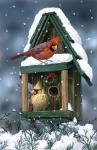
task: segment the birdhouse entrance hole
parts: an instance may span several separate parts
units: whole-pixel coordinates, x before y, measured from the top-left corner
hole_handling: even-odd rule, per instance
[[[52,96],[57,96],[59,92],[57,87],[55,86],[51,86],[48,90],[49,95]]]

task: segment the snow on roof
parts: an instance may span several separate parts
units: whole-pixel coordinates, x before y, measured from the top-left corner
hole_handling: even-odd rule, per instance
[[[49,59],[48,60],[46,63],[47,64],[56,64],[64,62],[67,63],[72,61],[73,59],[72,55],[70,54],[54,54],[53,57],[52,57]],[[40,65],[44,65],[45,63],[46,60],[42,60],[42,62],[32,57],[28,57],[28,58],[21,62],[21,66],[27,66]],[[42,63],[43,61],[44,63]]]
[[[81,68],[88,77],[89,77],[91,82],[92,82],[93,74],[92,68],[90,66],[86,61],[87,60],[81,59],[79,60],[78,58],[77,61]]]
[[[28,41],[24,49],[24,51],[27,51],[30,47],[30,40],[33,35],[40,20],[43,14],[51,12],[55,12],[60,19],[63,25],[63,27],[65,27],[67,32],[68,32],[71,37],[75,42],[76,44],[79,48],[80,49],[76,49],[75,44],[72,44],[72,45],[74,49],[77,53],[77,54],[83,58],[86,58],[84,59],[88,60],[87,57],[87,56],[84,49],[82,48],[81,43],[81,39],[77,32],[72,26],[70,22],[67,17],[66,17],[64,13],[60,8],[51,7],[49,8],[45,8],[39,11],[38,14],[36,14],[34,21],[29,31],[28,40]]]
[[[43,14],[51,12],[56,12],[56,13],[59,17],[63,24],[63,25],[66,29],[66,30],[70,35],[76,42],[81,44],[81,40],[76,30],[71,26],[70,22],[63,12],[60,8],[51,7],[49,8],[45,8],[39,11],[38,14],[36,14],[33,24],[31,26],[30,31],[29,29],[28,41],[24,49],[24,51],[27,51],[29,49],[30,45],[30,40],[35,31],[38,24]]]
[[[34,21],[29,31],[29,35],[28,35],[28,41],[24,49],[24,51],[26,51],[29,50],[30,47],[30,40],[34,33],[39,22],[42,16],[42,15],[46,13],[49,13],[49,12],[55,12],[57,15],[59,17],[63,25],[63,27],[65,27],[66,31],[69,33],[70,37],[74,40],[74,43],[71,43],[71,45],[72,47],[78,55],[82,58],[82,60],[78,60],[78,62],[82,70],[86,73],[87,76],[90,78],[91,81],[92,81],[92,77],[93,77],[92,68],[89,66],[89,64],[88,64],[88,58],[87,55],[81,44],[81,40],[80,37],[77,32],[72,26],[70,22],[67,17],[65,16],[64,12],[60,8],[54,8],[55,7],[45,8],[39,11],[38,14],[36,14]],[[59,56],[55,55],[50,60],[53,60],[53,63],[57,63],[58,60],[58,64],[59,62],[63,62],[63,60],[64,60],[64,62],[68,60],[68,61],[71,61],[72,60],[72,56],[70,56],[69,54],[67,55],[66,53],[65,55],[61,55],[61,56],[64,56],[64,59],[62,59],[62,57],[60,57],[60,55],[58,54]],[[38,65],[40,64],[40,61],[39,61],[31,57],[28,58],[21,63],[21,66]],[[56,56],[57,56],[58,59],[56,59]],[[62,61],[60,61],[60,58],[61,58]],[[60,57],[59,59],[58,57]],[[49,62],[49,63],[51,63]],[[69,59],[69,60],[68,60]]]
[[[79,56],[88,62],[88,58],[86,53],[82,46],[78,43],[73,43],[71,44],[73,48]]]

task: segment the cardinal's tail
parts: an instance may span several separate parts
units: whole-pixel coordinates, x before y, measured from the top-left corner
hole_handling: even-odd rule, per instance
[[[14,60],[23,56],[25,56],[25,53],[20,53],[22,54],[18,54],[9,58],[12,60]]]

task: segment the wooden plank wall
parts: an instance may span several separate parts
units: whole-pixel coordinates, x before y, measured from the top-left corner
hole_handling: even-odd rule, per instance
[[[27,112],[28,110],[28,75],[26,74],[22,74],[22,112]]]
[[[61,86],[62,100],[62,110],[65,111],[68,109],[68,70],[62,70],[61,73]]]
[[[82,107],[82,103],[81,105],[82,101],[82,96],[81,81],[81,77],[76,68],[74,67],[71,69],[69,69],[69,71],[68,75],[69,73],[68,77],[69,75],[68,80],[69,85],[68,88],[69,93],[68,91],[69,94],[68,96],[69,98],[69,102],[70,102],[75,113],[77,117],[81,117]]]

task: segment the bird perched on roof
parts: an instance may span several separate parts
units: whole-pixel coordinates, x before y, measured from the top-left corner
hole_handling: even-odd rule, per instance
[[[54,38],[48,41],[35,46],[35,47],[28,51],[24,52],[20,54],[18,54],[12,57],[9,58],[12,60],[14,60],[23,56],[29,56],[27,57],[31,56],[35,58],[36,59],[41,61],[42,60],[51,58],[54,54],[58,47],[58,45],[60,41],[59,37],[57,36],[54,37]]]

